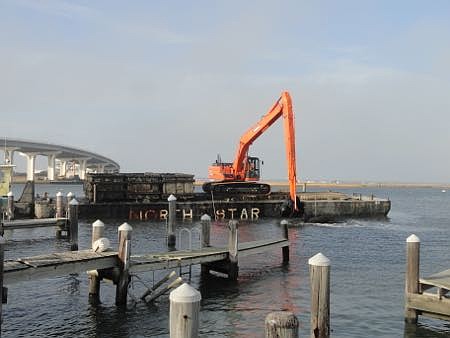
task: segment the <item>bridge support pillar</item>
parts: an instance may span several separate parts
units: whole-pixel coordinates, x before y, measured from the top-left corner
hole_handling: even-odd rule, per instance
[[[79,171],[80,169],[79,177],[84,180],[86,176],[87,162],[88,161],[84,159],[80,161],[80,166]]]
[[[98,164],[97,165],[97,173],[104,173],[105,171],[105,164],[100,164],[102,163]]]
[[[65,179],[67,172],[67,161],[65,160],[60,160],[59,175],[60,176],[64,177]]]
[[[56,154],[48,154],[48,160],[47,175],[47,179],[52,181],[55,180],[55,174],[56,158]]]
[[[27,153],[26,155],[25,153],[27,160],[27,181],[34,181],[35,164],[36,156],[38,154],[31,153]]]

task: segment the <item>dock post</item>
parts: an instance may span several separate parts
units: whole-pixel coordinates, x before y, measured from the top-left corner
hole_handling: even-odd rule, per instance
[[[236,281],[238,277],[238,269],[239,271],[238,264],[238,222],[235,220],[231,220],[228,225],[229,231],[228,244],[229,260],[228,275],[228,279]]]
[[[131,252],[131,243],[132,227],[127,223],[123,223],[118,229],[119,239],[118,258],[120,262],[120,273],[117,284],[116,289],[116,298],[115,302],[117,306],[126,305],[128,288],[130,278],[129,273],[129,267]]]
[[[209,247],[210,245],[210,241],[211,221],[211,217],[207,214],[201,215],[202,238],[202,247]]]
[[[7,212],[8,220],[10,220],[14,219],[14,197],[12,192],[10,190],[7,195]]]
[[[86,273],[88,273],[89,287],[89,301],[94,304],[98,304],[100,301],[100,282],[101,278],[100,278],[98,270],[91,270]]]
[[[311,294],[311,338],[330,338],[330,261],[327,257],[320,253],[319,253],[309,259],[310,280]]]
[[[104,223],[100,220],[96,220],[92,225],[92,235],[91,246],[93,250],[94,248],[94,244],[96,241],[104,236],[104,227],[105,227]]]
[[[55,218],[62,218],[65,216],[64,213],[64,209],[63,194],[60,192],[59,191],[56,195],[56,205]],[[59,226],[58,228],[57,226],[55,238],[60,239],[62,236],[62,230]]]
[[[407,238],[406,253],[406,267],[405,290],[405,322],[410,323],[417,323],[418,314],[416,310],[408,308],[408,294],[417,294],[419,290],[419,282],[420,260],[420,241],[419,237],[413,234]]]
[[[79,203],[78,202],[75,198],[70,201],[68,209],[69,231],[69,238],[71,245],[71,251],[77,251],[78,249],[78,207]]]
[[[289,240],[288,225],[288,221],[286,220],[282,220],[280,224],[281,224],[283,231],[283,235],[286,240]],[[283,263],[285,264],[289,262],[289,246],[284,246],[286,247],[282,247],[282,253]]]
[[[170,301],[170,338],[191,338],[198,337],[200,304],[201,298],[201,293],[186,283],[185,283],[180,286],[171,292],[169,297]]]
[[[58,218],[63,218],[64,216],[64,211],[63,194],[60,192],[59,191],[56,195],[56,208],[55,217]]]
[[[100,282],[101,278],[97,270],[88,271],[89,287],[89,300],[95,303],[99,303],[100,297]],[[96,220],[92,225],[92,239],[91,243],[93,251],[94,249],[94,243],[99,239],[103,237],[104,231],[104,224],[101,220]]]
[[[207,214],[205,214],[201,216],[201,221],[202,233],[201,231],[202,236],[201,241],[202,241],[201,246],[202,248],[209,247],[210,245],[210,241],[211,221],[211,217]],[[207,264],[201,264],[201,275],[205,275],[209,273],[209,268]]]
[[[68,204],[72,201],[71,200],[75,198],[75,195],[71,192],[70,191],[67,195],[67,205],[70,205]]]
[[[276,311],[278,312],[273,312],[267,315],[265,321],[265,338],[299,338],[299,322],[296,316],[292,312],[284,311]]]
[[[175,224],[176,218],[176,202],[177,200],[175,196],[171,194],[168,198],[169,206],[168,222],[167,227],[167,244],[169,248],[175,248],[176,242],[176,237],[174,231]]]
[[[3,285],[4,271],[4,248],[6,244],[6,239],[5,241],[4,237],[0,236],[0,337],[1,335],[1,323],[3,322],[2,313],[2,303],[6,303],[6,299],[4,299]]]

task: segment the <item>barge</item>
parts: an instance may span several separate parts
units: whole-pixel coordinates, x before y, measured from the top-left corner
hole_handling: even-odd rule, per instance
[[[80,217],[87,219],[102,218],[116,218],[132,220],[163,220],[167,218],[168,212],[168,197],[173,194],[177,199],[177,217],[184,220],[198,219],[205,213],[216,219],[223,220],[235,219],[242,220],[255,220],[263,218],[295,217],[304,222],[332,222],[352,218],[363,218],[386,217],[390,210],[391,204],[389,200],[377,198],[373,196],[354,195],[350,196],[339,192],[303,192],[297,193],[299,206],[299,211],[296,215],[292,211],[292,203],[288,193],[278,192],[272,192],[266,195],[252,195],[226,196],[194,191],[194,175],[174,173],[137,173],[117,174],[88,174],[85,183],[85,189],[86,199],[81,201],[79,208]]]

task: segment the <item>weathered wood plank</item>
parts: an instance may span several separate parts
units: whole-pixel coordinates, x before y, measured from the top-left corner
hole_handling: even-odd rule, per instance
[[[118,266],[117,253],[111,252],[96,253],[91,251],[80,251],[77,256],[77,252],[54,253],[54,254],[23,258],[16,261],[6,261],[4,274],[5,284],[8,284],[43,278],[49,278],[61,276],[73,273],[83,273],[88,270],[112,268]]]
[[[66,218],[48,218],[44,219],[31,219],[23,220],[3,221],[3,228],[6,230],[24,229],[28,228],[49,227],[62,226],[66,224],[67,220]]]
[[[424,294],[418,294],[406,293],[406,303],[408,307],[414,309],[442,316],[446,316],[450,318],[450,299],[444,298],[440,299],[436,295]]]
[[[450,268],[449,270],[445,270],[438,273],[432,275],[428,277],[422,278],[418,281],[422,284],[430,285],[438,287],[445,289],[450,290]]]

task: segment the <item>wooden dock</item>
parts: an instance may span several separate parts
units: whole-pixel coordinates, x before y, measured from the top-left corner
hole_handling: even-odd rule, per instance
[[[90,270],[98,270],[119,268],[119,263],[118,252],[106,252],[98,253],[91,250],[84,250],[59,253],[54,253],[22,258],[4,262],[4,273],[3,277],[5,285],[20,282],[45,278],[51,278],[74,273],[84,273]],[[201,249],[189,251],[177,251],[147,254],[143,255],[131,255],[129,273],[171,269],[188,266],[196,264],[202,264],[215,262],[226,260],[228,256],[228,248],[207,247]],[[238,247],[239,257],[265,252],[273,249],[285,247],[289,245],[288,239],[279,239],[277,240],[267,240],[239,243]]]
[[[417,323],[419,315],[450,321],[450,297],[447,295],[450,290],[450,269],[442,271],[427,277],[420,278],[420,240],[416,235],[411,235],[407,240],[407,261],[405,285],[405,321],[409,323]]]
[[[15,220],[5,221],[1,222],[1,226],[3,230],[13,230],[30,228],[47,227],[65,227],[68,222],[68,218],[44,218],[42,219],[27,219]]]
[[[238,226],[237,221],[230,221],[228,227],[228,245],[224,247],[213,247],[209,244],[211,224],[211,217],[202,219],[201,240],[201,248],[193,250],[176,250],[170,251],[171,247],[168,242],[168,251],[148,254],[131,255],[131,241],[132,227],[126,223],[122,224],[119,228],[119,245],[117,251],[111,251],[100,243],[110,242],[103,235],[104,224],[100,221],[93,222],[92,241],[92,249],[88,250],[53,253],[4,261],[3,254],[6,241],[0,236],[0,291],[2,303],[7,299],[7,290],[3,285],[40,279],[51,278],[77,273],[88,273],[89,281],[89,298],[97,303],[100,299],[100,282],[104,279],[111,280],[116,286],[116,304],[120,306],[126,305],[129,284],[133,275],[139,272],[180,269],[180,278],[182,272],[181,267],[190,267],[195,264],[200,264],[202,274],[214,271],[226,274],[230,281],[237,281],[239,268],[238,266],[239,258],[281,248],[283,263],[287,263],[289,259],[289,244],[287,222],[282,222],[283,236],[277,239],[270,239],[239,243],[238,238]]]

